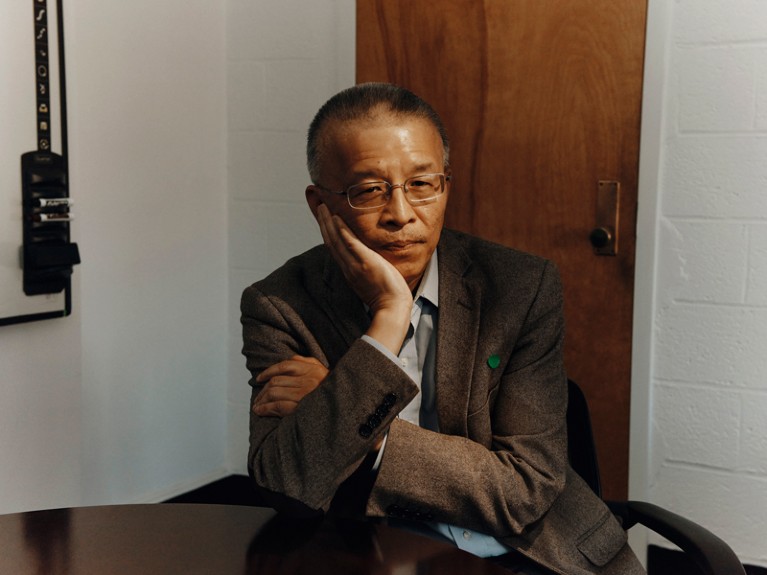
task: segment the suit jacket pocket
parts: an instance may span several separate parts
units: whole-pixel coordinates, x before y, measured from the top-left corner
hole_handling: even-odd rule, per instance
[[[610,512],[606,512],[594,528],[582,536],[577,543],[577,548],[590,562],[597,566],[602,567],[612,560],[627,542],[627,535],[618,521]]]

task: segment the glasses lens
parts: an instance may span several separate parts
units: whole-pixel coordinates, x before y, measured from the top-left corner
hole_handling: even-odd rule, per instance
[[[377,208],[387,204],[392,186],[384,181],[374,181],[353,185],[347,189],[347,196],[351,206],[360,209],[368,209]],[[393,187],[404,187],[407,200],[412,204],[424,203],[433,200],[443,192],[445,178],[443,174],[426,174],[407,179],[402,186]]]
[[[366,182],[352,186],[347,190],[347,194],[349,202],[352,207],[365,209],[377,207],[385,205],[388,183],[381,181],[376,181],[372,182]]]
[[[434,199],[441,193],[444,185],[444,176],[441,174],[428,174],[419,176],[406,180],[405,185],[409,198],[410,202],[423,202]]]

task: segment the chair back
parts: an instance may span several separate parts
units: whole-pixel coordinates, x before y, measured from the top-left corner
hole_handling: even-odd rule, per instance
[[[601,499],[601,482],[599,468],[589,410],[585,396],[579,386],[573,381],[568,379],[568,401],[567,416],[568,454],[570,465],[586,482]]]
[[[727,543],[705,528],[683,517],[656,505],[640,501],[607,501],[609,508],[621,521],[625,530],[636,524],[643,525],[678,546],[683,552],[689,570],[683,573],[700,573],[704,575],[747,575],[737,556]],[[574,381],[568,379],[568,404],[567,413],[568,455],[571,467],[580,475],[601,499],[601,486],[598,462],[588,406],[583,392]]]

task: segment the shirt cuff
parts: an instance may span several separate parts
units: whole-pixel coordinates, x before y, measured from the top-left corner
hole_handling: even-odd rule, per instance
[[[373,465],[372,470],[374,472],[378,471],[382,460],[383,455],[388,438],[388,431],[386,431],[383,438],[382,444],[379,450],[375,461]]]
[[[402,369],[401,363],[397,357],[387,348],[382,344],[375,339],[365,334],[361,336],[361,339],[365,341],[382,353],[391,361],[397,365]]]

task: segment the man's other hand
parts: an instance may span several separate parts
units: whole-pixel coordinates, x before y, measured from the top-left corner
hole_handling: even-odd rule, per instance
[[[260,416],[266,416],[283,417],[294,412],[300,401],[318,386],[327,375],[328,370],[317,358],[296,355],[287,360],[278,363],[269,367],[260,373],[255,380],[259,383],[265,383],[263,388],[256,397],[252,407],[253,413]]]

